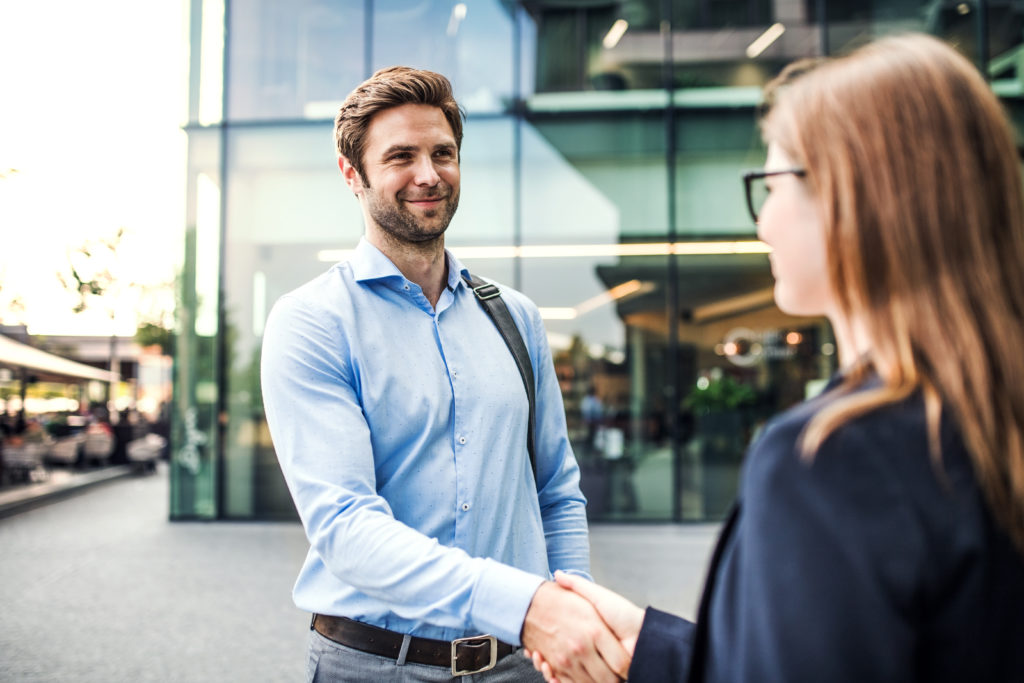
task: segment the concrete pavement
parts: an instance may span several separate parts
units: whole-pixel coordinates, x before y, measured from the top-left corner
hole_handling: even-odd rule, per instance
[[[116,465],[94,470],[80,470],[68,468],[54,469],[38,468],[32,475],[31,483],[19,485],[12,484],[0,487],[0,518],[11,515],[79,493],[94,486],[131,475],[135,471],[131,465]]]
[[[168,481],[163,465],[156,475],[126,476],[63,499],[0,520],[0,681],[184,681],[301,681],[304,676],[304,658],[309,616],[293,607],[289,592],[308,545],[297,523],[167,522]],[[594,579],[637,601],[692,616],[717,525],[594,525],[591,532]]]

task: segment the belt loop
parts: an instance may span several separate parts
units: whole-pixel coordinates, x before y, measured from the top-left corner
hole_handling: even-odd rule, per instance
[[[407,654],[411,642],[412,636],[405,633],[396,663],[397,666],[405,666]]]

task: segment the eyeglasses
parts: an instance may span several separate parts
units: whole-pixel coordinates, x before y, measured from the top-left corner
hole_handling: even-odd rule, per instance
[[[769,194],[769,190],[766,185],[765,178],[774,176],[791,174],[800,177],[806,176],[806,170],[802,168],[787,169],[767,171],[762,169],[745,172],[743,178],[748,209],[754,222],[758,223],[758,215]]]

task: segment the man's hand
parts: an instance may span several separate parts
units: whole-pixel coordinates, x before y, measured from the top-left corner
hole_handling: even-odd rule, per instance
[[[573,591],[590,602],[621,644],[627,653],[632,657],[645,614],[644,610],[616,593],[579,577],[556,571],[555,577],[558,585]]]
[[[548,667],[551,676],[556,676],[561,683],[615,683],[627,675],[630,662],[629,655],[592,606],[582,597],[551,582],[544,582],[535,594],[526,615],[522,632],[522,643],[531,654],[540,655]]]
[[[573,591],[591,603],[607,626],[611,629],[625,651],[632,657],[644,617],[644,611],[626,599],[611,591],[581,578],[560,572],[556,572],[555,577],[559,586]],[[558,674],[543,653],[531,649],[524,641],[525,648],[524,654],[533,661],[535,668],[543,674],[548,683],[562,683],[573,679],[566,678],[564,674]],[[614,669],[623,678],[628,678],[628,662],[626,670]]]

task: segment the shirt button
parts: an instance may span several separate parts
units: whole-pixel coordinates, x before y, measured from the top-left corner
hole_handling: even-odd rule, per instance
[[[459,437],[459,443],[461,444],[465,444],[467,440],[466,437],[462,436],[463,437]]]
[[[410,291],[410,287],[407,283],[405,286],[404,284],[404,290],[408,291],[409,289]]]
[[[461,507],[463,511],[468,511],[470,508],[470,504],[468,503],[463,503]]]

